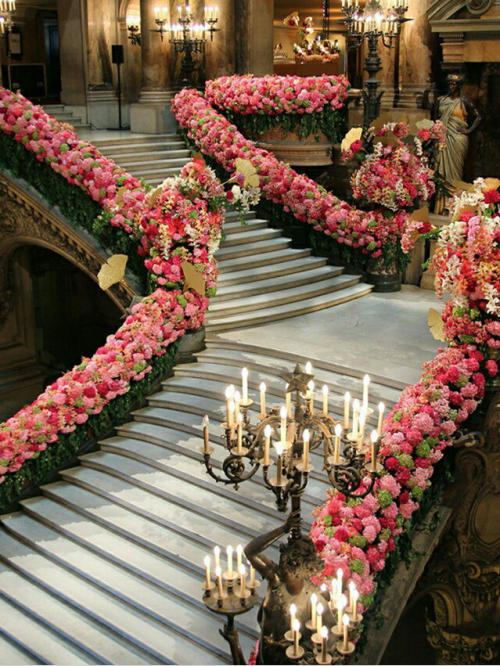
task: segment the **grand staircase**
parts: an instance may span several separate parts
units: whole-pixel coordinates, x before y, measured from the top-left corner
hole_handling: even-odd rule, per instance
[[[213,339],[194,362],[177,366],[172,377],[164,382],[162,390],[150,397],[146,406],[134,413],[132,420],[117,429],[117,435],[101,442],[99,451],[81,457],[81,466],[62,472],[62,481],[42,487],[42,496],[24,501],[20,511],[1,517],[0,548],[0,663],[218,664],[230,662],[227,645],[219,634],[220,620],[205,609],[201,600],[203,558],[215,545],[244,544],[255,535],[278,526],[281,519],[260,477],[245,484],[238,491],[220,485],[208,477],[200,460],[202,415],[210,415],[214,465],[219,469],[223,458],[222,431],[218,425],[224,414],[223,391],[228,384],[237,382],[242,365],[250,368],[249,389],[254,398],[261,380],[267,384],[269,407],[283,403],[284,376],[301,358],[289,353]],[[314,364],[317,382],[329,385],[333,413],[340,417],[343,393],[347,390],[361,399],[361,374],[325,361]],[[313,509],[325,500],[327,487],[319,454],[311,454],[315,468],[303,502],[307,529]],[[373,408],[380,400],[393,405],[402,386],[374,377],[371,398]],[[257,636],[256,612],[240,616],[239,625],[243,650],[247,656]],[[276,546],[268,554],[277,559]]]
[[[327,308],[370,294],[372,286],[360,282],[359,276],[343,274],[343,267],[327,265],[326,258],[312,257],[309,249],[292,249],[290,240],[279,230],[272,228],[271,223],[250,212],[242,224],[236,214],[229,214],[224,229],[227,238],[216,255],[220,271],[217,296],[211,300],[206,330],[210,334],[289,318]],[[185,163],[189,160],[190,154],[179,137],[175,135],[94,141],[101,151],[138,178],[144,178],[152,184],[159,184],[164,178],[178,174]]]

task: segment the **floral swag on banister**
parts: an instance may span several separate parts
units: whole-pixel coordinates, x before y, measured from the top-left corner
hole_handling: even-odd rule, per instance
[[[151,371],[155,359],[164,355],[168,347],[187,331],[197,329],[203,321],[210,295],[215,293],[217,273],[216,262],[213,256],[219,245],[225,209],[230,200],[237,210],[247,210],[250,203],[258,201],[257,188],[245,188],[246,175],[237,172],[230,181],[236,183],[228,194],[213,172],[200,160],[188,163],[178,177],[166,179],[158,188],[150,191],[111,160],[105,157],[91,144],[80,140],[70,126],[58,122],[20,95],[1,88],[0,93],[0,130],[20,144],[69,183],[82,189],[103,208],[94,228],[110,225],[121,228],[134,239],[136,250],[141,257],[147,270],[150,295],[134,306],[123,324],[91,358],[87,358],[48,387],[34,402],[0,425],[0,485],[9,478],[18,491],[29,481],[20,472],[24,464],[99,414],[116,398],[127,393]],[[242,161],[242,171],[249,165]]]

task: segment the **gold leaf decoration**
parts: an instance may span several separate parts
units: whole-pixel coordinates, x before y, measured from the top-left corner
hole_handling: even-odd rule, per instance
[[[154,190],[150,192],[149,197],[149,204],[153,207],[156,201],[156,200],[160,195],[162,191],[162,187],[160,186]]]
[[[468,192],[474,192],[475,190],[474,185],[460,180],[454,180],[449,183],[457,190],[460,190]]]
[[[427,322],[429,326],[432,335],[436,340],[444,342],[446,341],[444,334],[444,323],[441,315],[435,308],[430,308],[428,314]]]
[[[105,291],[115,284],[120,282],[125,277],[125,270],[128,259],[128,255],[118,254],[110,257],[102,266],[98,274],[98,281],[100,288]]]
[[[463,213],[466,212],[478,213],[478,208],[474,206],[470,205],[464,205],[464,206],[457,210],[455,214],[454,214],[452,218],[452,222],[454,222],[458,221]]]
[[[201,161],[205,163],[205,160],[203,154],[200,152],[194,152],[191,157],[192,157],[192,160],[197,161],[195,160]]]
[[[180,265],[184,275],[185,285],[185,289],[192,289],[202,296],[205,296],[206,290],[205,281],[203,276],[191,262],[183,261]]]
[[[492,178],[490,177],[484,179],[484,186],[482,189],[483,193],[489,191],[493,190],[497,190],[500,186],[500,180],[496,178]]]
[[[429,222],[429,210],[428,206],[424,206],[413,211],[410,216],[410,221],[416,221]]]
[[[341,146],[341,151],[343,152],[348,151],[353,143],[361,139],[364,130],[360,127],[354,127],[356,128],[351,128],[342,141]]]
[[[237,173],[244,176],[244,185],[248,185],[252,187],[259,187],[259,177],[255,168],[250,161],[240,158],[236,158],[235,163],[235,169]]]

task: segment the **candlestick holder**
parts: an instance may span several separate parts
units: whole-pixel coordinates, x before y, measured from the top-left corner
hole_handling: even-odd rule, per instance
[[[335,644],[336,651],[337,650],[342,656],[346,656],[351,654],[354,652],[355,646],[352,642],[348,641],[347,645],[347,649],[344,648],[344,646],[343,642],[339,641]]]

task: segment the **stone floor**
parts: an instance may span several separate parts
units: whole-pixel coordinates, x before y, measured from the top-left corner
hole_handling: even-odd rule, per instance
[[[223,339],[291,352],[326,361],[393,380],[395,387],[402,387],[417,380],[423,363],[431,359],[442,344],[433,339],[427,324],[427,314],[430,306],[440,310],[442,305],[434,293],[406,284],[401,292],[388,294],[373,293],[360,299],[325,310],[262,326],[231,331],[218,334]]]

